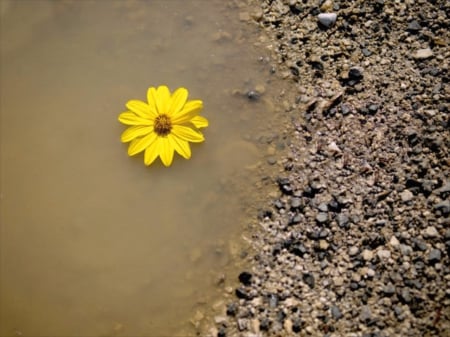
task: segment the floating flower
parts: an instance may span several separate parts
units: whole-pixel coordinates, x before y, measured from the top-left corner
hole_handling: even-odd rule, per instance
[[[188,95],[188,90],[180,87],[171,94],[167,86],[163,85],[157,88],[149,87],[147,94],[147,102],[136,100],[131,100],[126,103],[128,110],[120,114],[118,120],[122,123],[130,127],[123,132],[121,139],[123,143],[129,142],[128,155],[132,156],[144,151],[144,163],[150,166],[159,155],[163,164],[167,167],[171,165],[175,151],[187,160],[192,156],[189,142],[198,143],[204,141],[204,135],[198,130],[208,126],[208,120],[199,114],[203,107],[203,102],[199,100],[187,101]]]

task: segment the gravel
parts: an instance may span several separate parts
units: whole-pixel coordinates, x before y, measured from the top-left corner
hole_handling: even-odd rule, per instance
[[[272,52],[270,77],[283,80],[283,88],[273,101],[280,106],[279,113],[290,122],[280,133],[288,139],[285,155],[271,165],[280,169],[274,177],[265,177],[265,183],[271,180],[274,188],[273,200],[256,213],[249,240],[253,251],[246,258],[249,268],[233,278],[236,282],[235,291],[225,297],[229,303],[214,324],[207,333],[214,336],[399,336],[450,336],[450,173],[449,62],[450,58],[448,24],[450,5],[447,1],[351,1],[268,0],[250,1],[256,14],[247,15],[259,29],[262,43]]]

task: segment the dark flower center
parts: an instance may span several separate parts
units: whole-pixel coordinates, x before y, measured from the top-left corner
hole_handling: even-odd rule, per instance
[[[164,114],[163,114],[156,117],[154,123],[154,131],[160,136],[167,136],[170,132],[172,128],[172,125],[170,117]]]

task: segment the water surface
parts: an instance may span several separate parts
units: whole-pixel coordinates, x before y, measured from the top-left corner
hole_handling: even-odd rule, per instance
[[[192,332],[188,323],[199,301],[207,301],[219,292],[213,281],[240,251],[230,248],[241,230],[254,184],[258,179],[255,168],[265,155],[250,139],[256,139],[259,131],[267,129],[273,112],[261,103],[250,102],[239,93],[261,84],[266,74],[253,49],[249,27],[238,19],[244,8],[225,1],[33,1],[2,2],[1,35],[1,244],[0,335],[41,336],[164,336]],[[159,163],[145,168],[142,155],[130,159],[119,139],[124,127],[116,121],[128,99],[144,99],[148,86],[166,84],[173,90],[181,85],[190,89],[190,98],[204,100],[204,114],[211,122],[205,131],[206,143],[192,146],[193,157],[188,161],[176,156],[172,167],[166,168]]]

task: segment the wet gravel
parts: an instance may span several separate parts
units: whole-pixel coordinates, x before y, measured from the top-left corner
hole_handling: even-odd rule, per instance
[[[275,162],[280,172],[270,179],[277,190],[270,204],[263,205],[256,216],[251,242],[255,252],[248,257],[251,266],[235,277],[239,284],[228,297],[222,313],[217,313],[214,326],[208,332],[215,336],[342,336],[367,337],[400,336],[450,336],[450,132],[448,71],[450,51],[448,47],[450,2],[444,1],[347,1],[267,0],[251,1],[254,11],[242,14],[268,36],[266,46],[272,50],[271,75],[285,80],[285,90],[273,99],[283,107],[283,112],[288,118],[289,149],[285,157]],[[259,94],[249,93],[249,99],[259,99]]]

